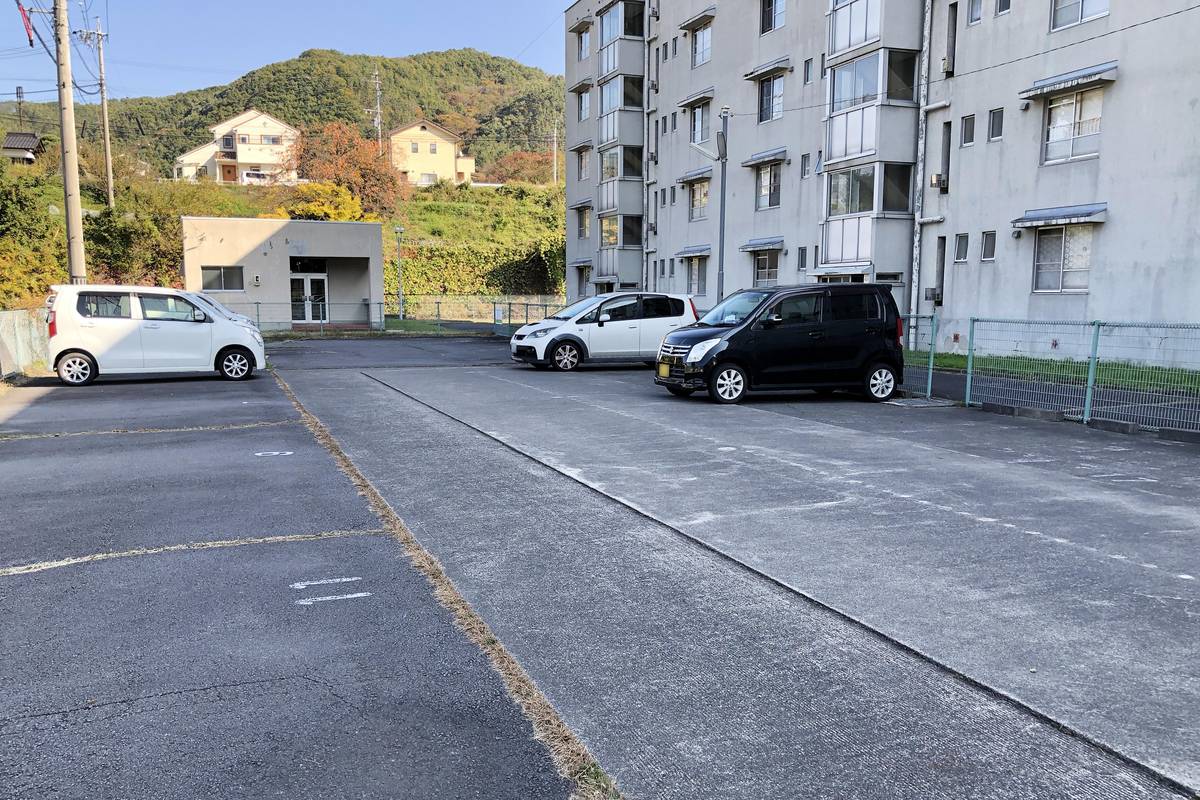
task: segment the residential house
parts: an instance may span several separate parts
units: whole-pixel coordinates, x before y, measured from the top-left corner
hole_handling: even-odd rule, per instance
[[[4,136],[1,155],[16,164],[32,164],[43,151],[44,147],[41,137],[34,133],[26,132],[9,132]]]
[[[450,181],[456,184],[470,183],[475,167],[474,157],[462,153],[462,137],[443,127],[424,119],[396,127],[388,135],[391,163],[405,181],[418,185],[431,185],[441,181]]]
[[[297,175],[290,162],[290,150],[300,135],[297,129],[270,115],[255,109],[249,109],[243,113],[210,127],[214,139],[175,158],[174,178],[186,180],[209,179],[222,183],[253,184],[277,182],[295,182]]]

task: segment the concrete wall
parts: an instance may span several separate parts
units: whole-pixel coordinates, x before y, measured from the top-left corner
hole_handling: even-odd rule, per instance
[[[214,297],[234,309],[254,317],[255,310],[277,325],[290,326],[291,257],[317,257],[326,259],[331,321],[357,322],[360,315],[366,320],[366,308],[383,302],[382,226],[378,223],[337,222],[234,218],[182,217],[185,288],[196,291],[202,290],[201,266],[243,266],[244,291],[209,291]]]
[[[389,134],[389,145],[392,164],[410,183],[421,184],[423,174],[435,174],[438,179],[459,183],[470,182],[474,170],[474,157],[460,155],[460,138],[448,135],[437,126],[423,122],[418,122]],[[430,145],[436,146],[437,153],[430,153]],[[418,152],[412,153],[412,146],[415,142]]]
[[[48,334],[44,311],[9,310],[0,312],[0,378],[28,371],[30,367],[37,365],[48,366]]]
[[[937,67],[946,49],[947,1],[935,2],[931,103],[947,101],[951,108],[931,114],[927,156],[931,172],[939,172],[943,122],[952,122],[951,191],[926,190],[925,216],[944,216],[946,221],[926,226],[923,233],[922,286],[935,286],[937,236],[945,236],[952,252],[955,234],[969,233],[971,246],[966,264],[946,264],[942,332],[947,341],[957,332],[965,340],[969,316],[1066,320],[1133,320],[1191,322],[1200,320],[1200,284],[1194,278],[1200,243],[1196,221],[1200,216],[1200,99],[1194,43],[1200,35],[1200,15],[1186,12],[1155,23],[1147,20],[1187,7],[1185,0],[1157,0],[1134,3],[1112,2],[1109,15],[1058,31],[1050,31],[1049,3],[1013,3],[1011,13],[995,17],[993,4],[986,1],[982,23],[967,27],[964,2],[960,4],[955,76],[946,80]],[[1017,94],[1038,80],[1114,60],[1119,62],[1116,81],[1105,85],[1098,157],[1048,165],[1041,163],[1047,100],[1031,99],[1026,110]],[[1094,227],[1089,289],[1077,294],[1033,292],[1035,230],[1026,229],[1014,240],[1012,221],[1029,209],[1107,202],[1107,221]],[[987,141],[987,115],[993,108],[1004,108],[1003,140]],[[997,231],[996,262],[980,262],[982,231]],[[959,147],[963,115],[976,115],[976,144]],[[1054,50],[1006,65],[1020,55]],[[1141,22],[1147,23],[1113,35],[1104,35]],[[920,308],[926,314],[935,306],[922,300]]]

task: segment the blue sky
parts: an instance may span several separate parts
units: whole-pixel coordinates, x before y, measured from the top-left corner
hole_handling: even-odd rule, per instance
[[[216,5],[175,0],[84,0],[91,16],[107,14],[110,37],[106,54],[111,96],[158,95],[225,83],[256,67],[290,58],[309,48],[328,48],[350,53],[391,56],[468,46],[513,58],[555,73],[563,72],[562,12],[567,0],[459,0],[455,2],[415,0],[343,0],[336,2],[309,0],[248,0]],[[24,85],[29,100],[47,100],[54,85],[54,67],[44,52],[18,50],[28,44],[15,6],[6,2],[0,8],[0,97],[10,97],[16,85]],[[79,0],[70,0],[73,29],[83,26],[84,17]],[[34,17],[52,47],[50,19]],[[77,63],[77,81],[86,86],[93,80]],[[52,0],[21,0],[28,6],[50,7]],[[86,59],[96,68],[90,52]]]

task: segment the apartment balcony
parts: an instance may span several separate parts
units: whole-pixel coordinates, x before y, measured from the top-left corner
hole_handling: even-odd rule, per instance
[[[599,184],[598,201],[598,213],[604,214],[616,211],[622,214],[641,214],[643,207],[643,180],[638,178],[604,180]]]
[[[620,109],[603,115],[598,120],[598,135],[599,147],[612,143],[631,144],[642,144],[644,133],[644,114],[641,110]]]
[[[639,247],[634,248],[602,248],[598,250],[596,266],[592,274],[593,282],[601,281],[618,283],[640,283],[642,274],[643,260],[643,250]]]
[[[628,75],[644,75],[645,42],[641,39],[629,38],[619,38],[598,50],[597,57],[597,80],[602,81],[610,75],[618,73]]]
[[[874,46],[882,46],[912,50],[920,50],[921,24],[923,12],[923,0],[852,0],[828,13],[828,66],[834,66]]]
[[[824,224],[823,243],[819,268],[878,264],[882,259],[887,265],[905,264],[911,259],[913,221],[910,215],[882,216],[871,214],[864,214],[825,220]]]
[[[917,117],[918,110],[914,104],[873,104],[830,115],[826,123],[826,164],[832,167],[836,162],[870,156],[872,161],[902,162],[909,163],[915,162]]]
[[[238,159],[238,155],[236,151],[231,151],[219,150],[214,154],[214,159],[219,162],[236,162]]]

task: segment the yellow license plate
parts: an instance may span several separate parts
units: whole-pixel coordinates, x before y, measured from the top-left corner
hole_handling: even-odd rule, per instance
[[[657,365],[658,377],[665,378],[669,377],[670,371],[670,366],[665,363],[661,363]]]

